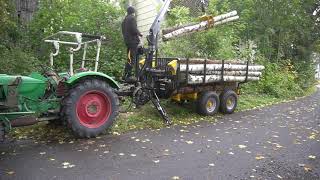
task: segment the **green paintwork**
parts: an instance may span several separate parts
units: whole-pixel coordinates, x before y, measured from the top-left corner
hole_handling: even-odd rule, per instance
[[[51,109],[54,110],[60,107],[60,99],[57,99],[54,92],[51,92],[51,94],[45,98],[44,98],[46,91],[51,84],[50,88],[55,88],[56,86],[50,78],[47,78],[38,73],[33,72],[30,76],[15,76],[0,74],[0,103],[6,103],[8,95],[8,85],[12,84],[17,77],[21,77],[22,81],[17,87],[18,93],[17,97],[18,103],[17,109],[12,109],[13,112],[6,112],[0,113],[0,121],[11,120],[17,118],[17,117],[35,113],[40,114],[44,113]]]
[[[42,77],[39,76],[39,74],[33,74],[29,77],[25,76],[18,76],[4,75],[0,75],[1,96],[0,97],[3,98],[5,98],[2,96],[7,96],[8,90],[7,92],[8,85],[12,83],[17,77],[21,77],[22,79],[22,81],[18,88],[18,93],[31,99],[37,99],[43,96],[46,88],[46,81],[43,80]],[[37,78],[30,77],[33,76]]]
[[[81,79],[85,77],[100,77],[107,81],[110,85],[111,87],[119,89],[120,87],[116,81],[111,77],[103,73],[90,71],[86,71],[88,72],[83,72],[75,74],[74,76],[70,77],[66,83],[72,85],[79,81]]]

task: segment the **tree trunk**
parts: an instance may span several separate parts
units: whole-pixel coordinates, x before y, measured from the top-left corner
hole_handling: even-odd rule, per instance
[[[224,66],[224,70],[227,71],[246,71],[247,67],[247,65],[239,65],[225,64]],[[194,65],[189,65],[189,72],[204,72],[204,65],[202,64],[198,64]],[[221,71],[222,69],[222,64],[207,64],[206,68],[208,72],[209,71]],[[260,71],[264,70],[264,66],[256,65],[252,65],[250,66],[249,67],[249,71]],[[182,71],[182,72],[187,70],[187,65],[183,64],[181,64],[180,67],[180,71]]]
[[[183,26],[167,30],[162,31],[166,33],[166,34],[163,35],[163,40],[166,41],[182,36],[200,31],[203,31],[215,26],[227,23],[239,19],[239,16],[237,16],[237,11],[233,11],[229,13],[228,13],[218,16],[212,18],[205,21],[203,21],[197,24],[193,24],[185,26]]]
[[[224,71],[224,75],[229,76],[246,76],[247,72],[245,71]],[[248,76],[256,77],[260,77],[262,74],[262,72],[253,71],[249,71],[248,74]],[[206,74],[209,75],[220,75],[223,73],[220,71],[207,71]],[[196,73],[192,73],[190,74],[197,75],[204,75],[204,72],[194,72]]]
[[[38,8],[39,2],[39,0],[15,0],[16,10],[16,14],[18,18],[20,23],[22,24],[26,24],[31,21],[34,14]]]
[[[205,82],[203,81],[204,77],[203,75],[189,75],[188,78],[188,84],[198,84],[207,83],[218,82],[222,81],[222,76],[212,75],[207,75],[206,78]],[[223,79],[224,82],[244,82],[246,79],[246,77],[244,76],[224,76]],[[258,77],[248,77],[247,81],[258,81],[261,79]]]

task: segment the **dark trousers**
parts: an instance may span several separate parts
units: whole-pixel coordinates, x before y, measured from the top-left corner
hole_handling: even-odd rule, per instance
[[[124,77],[122,78],[126,79],[132,76],[132,70],[133,68],[137,69],[135,67],[137,64],[137,51],[138,47],[137,46],[135,47],[128,47],[127,50],[127,55],[128,57],[126,65],[125,64]]]

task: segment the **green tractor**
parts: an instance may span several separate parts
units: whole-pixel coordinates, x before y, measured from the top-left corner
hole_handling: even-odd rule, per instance
[[[94,137],[103,132],[106,128],[110,127],[118,114],[119,104],[119,100],[114,90],[120,87],[111,77],[98,71],[99,59],[101,44],[105,37],[101,36],[96,36],[73,32],[62,31],[45,39],[45,42],[53,44],[55,51],[50,54],[50,68],[44,68],[42,73],[33,72],[30,76],[25,76],[0,74],[0,141],[4,140],[6,134],[14,127],[32,125],[42,121],[50,121],[64,123],[79,137],[84,138],[89,138]],[[70,61],[68,72],[58,73],[53,70],[54,58],[60,53],[60,45],[68,46]],[[88,69],[86,66],[90,60],[86,58],[89,45],[95,47],[96,55],[93,69]],[[75,60],[74,59],[74,54],[82,49],[83,55],[80,61],[79,69],[74,69]]]

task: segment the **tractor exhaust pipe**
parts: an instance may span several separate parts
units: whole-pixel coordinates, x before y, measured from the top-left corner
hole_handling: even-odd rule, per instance
[[[12,127],[19,127],[33,125],[37,123],[38,123],[38,121],[36,117],[30,116],[24,116],[20,117],[14,120],[10,121]]]

